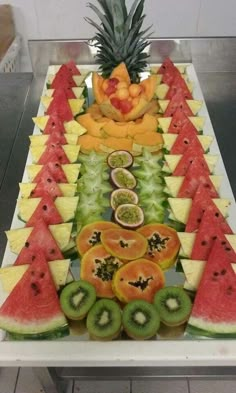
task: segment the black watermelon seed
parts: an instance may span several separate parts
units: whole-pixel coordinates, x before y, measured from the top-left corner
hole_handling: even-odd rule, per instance
[[[201,244],[203,246],[207,245],[207,241],[202,241]]]
[[[225,275],[227,273],[226,269],[222,269],[221,271],[221,275]]]
[[[25,243],[25,247],[28,248],[30,244],[28,241]]]

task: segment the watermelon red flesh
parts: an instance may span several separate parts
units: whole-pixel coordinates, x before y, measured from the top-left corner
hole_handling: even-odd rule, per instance
[[[204,169],[206,174],[210,174],[210,171],[205,159],[202,153],[202,149],[198,150],[194,147],[194,148],[190,145],[180,159],[173,173],[173,176],[185,176],[190,165],[197,159],[198,161],[198,165],[201,165],[202,169]]]
[[[58,246],[49,229],[43,220],[44,219],[39,219],[35,224],[32,231],[23,248],[20,252],[14,264],[15,265],[28,264],[32,263],[32,251],[34,254],[36,250],[41,250],[44,254],[47,261],[50,261],[59,259],[63,259],[63,256]]]
[[[213,211],[208,208],[203,214],[194,243],[191,255],[191,259],[202,260],[207,260],[216,239],[220,240],[224,248],[228,255],[231,260],[236,262],[236,255],[235,253],[221,229],[219,222]]]
[[[197,231],[202,220],[203,215],[206,210],[211,211],[216,218],[217,222],[221,229],[224,234],[232,234],[233,232],[226,220],[209,195],[207,191],[203,186],[204,185],[199,185],[199,186],[194,196],[192,204],[187,223],[185,228],[185,232],[193,232]]]
[[[55,97],[54,97],[48,108],[46,112],[49,115],[53,115],[57,114],[61,120],[62,122],[73,120],[73,115],[66,96],[63,90],[61,88]]]
[[[198,133],[197,130],[189,119],[187,115],[185,114],[181,108],[177,108],[173,115],[168,131],[170,133],[178,134],[184,129],[185,129],[189,132],[197,134]]]
[[[182,93],[181,92],[177,92],[172,98],[168,104],[163,116],[166,117],[172,117],[177,109],[179,109],[187,115],[185,116],[193,116],[193,114],[184,97]]]
[[[70,60],[70,61],[65,64],[65,65],[68,69],[72,75],[81,75],[80,71],[79,70],[76,66],[75,62],[72,60]]]
[[[191,165],[189,167],[184,178],[183,183],[182,183],[177,196],[180,198],[193,198],[197,189],[199,185],[201,183],[206,190],[211,198],[217,198],[218,194],[209,176],[199,162],[198,158],[195,158]]]
[[[174,80],[176,73],[179,73],[178,69],[175,66],[172,61],[168,58],[166,58],[160,67],[158,71],[158,74],[162,74],[163,75],[162,82],[170,86],[171,84]]]
[[[46,142],[47,145],[62,145],[67,144],[67,141],[64,135],[64,132],[62,131],[54,131],[50,133],[47,141]]]
[[[236,262],[236,258],[232,261],[224,247],[219,240],[216,240],[210,254],[203,273],[194,302],[192,312],[188,323],[187,330],[194,333],[194,329],[199,329],[202,335],[212,336],[232,334],[236,335],[236,275],[231,266],[231,262]]]
[[[67,164],[71,162],[69,160],[65,153],[64,148],[63,150],[62,146],[54,145],[50,145],[52,146],[47,146],[45,150],[38,161],[38,164],[44,165],[48,163],[52,163],[57,164],[55,163],[63,164]]]
[[[175,75],[174,79],[171,84],[166,96],[166,99],[170,99],[177,93],[182,93],[185,99],[193,99],[192,95],[185,81],[179,72],[176,72]]]
[[[60,189],[50,171],[49,171],[47,166],[43,166],[43,167],[37,175],[34,180],[35,184],[36,182],[37,184],[35,188],[31,193],[30,197],[42,197],[45,195],[49,195],[54,199],[57,197],[62,196],[62,193]]]
[[[65,66],[67,65],[62,65],[56,74],[50,87],[53,89],[64,88],[71,87],[69,88],[76,87],[76,84],[69,69]]]
[[[190,146],[198,151],[200,151],[204,154],[204,150],[196,135],[195,131],[191,130],[187,125],[185,127],[184,125],[182,129],[179,133],[171,149],[170,153],[173,154],[184,154],[184,153],[188,148]]]
[[[49,118],[47,122],[46,126],[43,132],[45,134],[50,134],[55,131],[64,133],[66,132],[64,127],[63,123],[60,118],[57,114],[52,114]]]
[[[37,183],[41,181],[42,177],[44,180],[46,176],[47,182],[49,182],[51,181],[47,179],[49,179],[53,180],[57,183],[68,183],[66,176],[59,162],[58,161],[54,163],[52,162],[51,162],[43,166],[39,173],[36,176],[33,181]]]
[[[40,254],[40,258],[34,261],[14,288],[0,309],[0,327],[9,332],[24,334],[37,334],[51,331],[64,326],[67,324],[65,317],[61,310],[59,301],[47,262],[42,254]]]
[[[76,98],[76,97],[73,91],[70,87],[66,87],[64,88],[59,88],[55,89],[53,93],[53,97],[57,97],[60,93],[61,89],[63,91],[67,99],[71,99]]]
[[[54,203],[52,198],[48,195],[44,195],[38,205],[28,222],[26,224],[27,227],[34,227],[38,220],[42,218],[47,225],[50,225],[63,223],[63,220]]]

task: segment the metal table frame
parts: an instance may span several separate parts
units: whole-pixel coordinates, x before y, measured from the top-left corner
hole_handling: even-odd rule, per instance
[[[76,341],[40,342],[0,342],[0,366],[18,366],[33,367],[43,386],[47,392],[65,392],[65,383],[70,377],[85,379],[150,378],[213,377],[235,378],[236,352],[236,340],[194,340],[190,341],[172,340],[167,340],[153,343],[152,341],[144,342],[119,342],[117,353],[113,352],[113,343],[97,343]],[[236,161],[234,143],[235,139],[236,107],[236,38],[203,38],[199,39],[152,39],[150,49],[150,63],[160,63],[165,56],[170,56],[174,62],[193,62],[198,75],[218,141],[234,194],[236,193],[236,177],[235,173]],[[94,64],[94,50],[83,40],[76,41],[29,41],[34,76],[25,103],[24,111],[19,123],[9,159],[2,179],[0,191],[0,202],[3,206],[9,201],[13,201],[9,208],[1,212],[1,221],[5,229],[9,228],[18,191],[18,183],[21,179],[28,150],[28,136],[33,130],[32,116],[36,114],[47,68],[49,64],[59,64],[72,58],[79,64]],[[1,241],[1,254],[4,250],[4,245]]]

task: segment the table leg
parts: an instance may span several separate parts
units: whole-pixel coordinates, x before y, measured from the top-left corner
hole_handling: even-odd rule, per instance
[[[44,367],[40,368],[36,367],[32,369],[34,370],[33,371],[36,377],[37,377],[43,388],[45,393],[72,393],[72,386],[73,382],[68,380],[66,381],[59,377],[56,372],[53,368],[48,368]],[[71,385],[71,389],[69,389],[70,387]]]

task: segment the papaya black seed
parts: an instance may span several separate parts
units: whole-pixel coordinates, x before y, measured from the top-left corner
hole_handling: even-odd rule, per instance
[[[123,248],[127,248],[128,247],[128,243],[126,243],[122,240],[119,241],[121,242],[119,242],[121,247]]]

